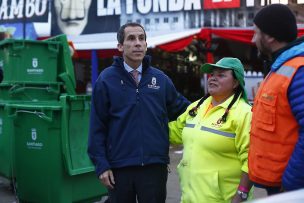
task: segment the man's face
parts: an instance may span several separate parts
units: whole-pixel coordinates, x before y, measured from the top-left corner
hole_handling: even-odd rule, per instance
[[[252,39],[252,42],[255,43],[257,47],[259,52],[258,54],[260,55],[262,54],[267,56],[272,54],[270,53],[272,52],[270,47],[269,40],[270,37],[266,34],[261,31],[258,27],[254,25],[254,35]]]
[[[54,0],[55,12],[56,10],[57,18],[57,23],[59,27],[64,34],[71,35],[77,35],[81,34],[85,27],[87,23],[88,19],[88,12],[91,2],[91,0]]]
[[[118,44],[118,50],[122,52],[123,52],[123,57],[126,63],[131,66],[131,67],[136,68],[140,65],[145,55],[147,47],[147,44],[145,38],[145,34],[142,28],[138,26],[128,26],[130,27],[126,27],[124,32],[125,34],[124,40],[123,44]]]

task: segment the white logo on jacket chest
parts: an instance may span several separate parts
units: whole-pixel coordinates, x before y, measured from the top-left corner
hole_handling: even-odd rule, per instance
[[[151,82],[151,84],[148,84],[148,88],[154,89],[158,89],[161,87],[157,85],[157,81],[155,77],[152,77]]]

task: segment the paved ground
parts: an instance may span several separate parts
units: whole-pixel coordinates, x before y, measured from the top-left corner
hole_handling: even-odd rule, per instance
[[[167,199],[166,203],[179,203],[180,194],[178,178],[176,171],[176,167],[178,163],[182,156],[182,152],[180,147],[175,147],[170,149],[171,164],[170,165],[171,172],[168,177],[168,192]],[[9,181],[1,177],[0,178],[0,203],[17,203],[14,193],[11,188],[10,185]],[[264,190],[258,189],[256,187],[255,191],[255,195],[254,193],[255,198],[260,198],[265,196],[266,194]],[[103,202],[104,201],[100,201],[99,203]]]

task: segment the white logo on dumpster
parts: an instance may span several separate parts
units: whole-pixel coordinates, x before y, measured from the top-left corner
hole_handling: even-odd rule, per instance
[[[37,132],[36,128],[32,128],[31,131],[31,137],[32,141],[31,142],[27,142],[26,144],[28,149],[36,149],[41,150],[43,146],[43,143],[39,142],[36,142],[37,138]]]
[[[35,141],[37,139],[37,135],[36,130],[35,128],[30,129],[32,130],[31,133],[32,140]]]
[[[38,66],[38,59],[36,58],[32,58],[32,66],[33,68],[37,68]]]
[[[31,74],[39,75],[43,74],[44,70],[45,69],[39,68],[38,69],[39,64],[38,63],[38,58],[32,58],[32,68],[28,68],[27,71],[27,73],[33,75]]]

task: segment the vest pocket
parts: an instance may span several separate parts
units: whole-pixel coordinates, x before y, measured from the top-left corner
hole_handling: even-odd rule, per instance
[[[253,167],[256,170],[251,170],[256,172],[252,173],[257,177],[259,177],[263,179],[263,180],[271,183],[275,183],[280,182],[280,181],[282,177],[282,173],[284,170],[286,166],[287,161],[285,156],[275,152],[258,152],[260,153],[255,153],[255,159],[256,160],[252,161]]]
[[[178,166],[177,169],[179,175],[181,187],[182,197],[181,196],[182,202],[194,202],[192,203],[201,202],[223,202],[223,197],[222,193],[220,189],[219,178],[219,171],[207,171],[191,168],[186,160],[182,160]]]
[[[256,113],[256,124],[257,128],[264,129],[262,130],[274,132],[276,125],[275,119],[276,113],[276,106],[277,96],[275,95],[265,95],[267,96],[262,96],[258,99],[258,103],[256,107],[257,107],[254,113]]]

